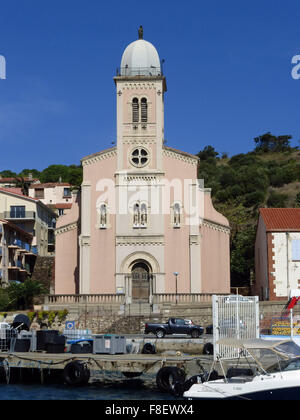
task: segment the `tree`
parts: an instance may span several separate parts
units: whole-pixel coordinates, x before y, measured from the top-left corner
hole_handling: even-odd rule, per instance
[[[62,182],[67,182],[68,174],[68,167],[64,165],[50,165],[50,166],[43,170],[40,177],[40,181],[43,183],[52,182],[59,182],[61,178]]]
[[[214,159],[220,154],[211,146],[209,145],[204,147],[203,151],[200,151],[197,155],[200,159],[201,160],[206,160],[210,158]]]
[[[45,169],[41,173],[40,178],[41,182],[45,183],[50,182],[66,182],[78,188],[82,183],[83,171],[81,166],[72,165],[68,166],[64,165],[51,165]]]
[[[254,138],[254,141],[256,145],[255,151],[257,152],[261,151],[262,152],[280,152],[289,151],[291,150],[290,141],[292,137],[291,135],[284,135],[278,136],[272,135],[269,131],[261,136]]]
[[[6,289],[0,288],[0,311],[6,311],[9,305],[9,297],[8,293]]]
[[[271,208],[285,208],[286,206],[286,200],[288,199],[288,195],[286,194],[276,193],[275,191],[271,191],[271,192],[267,201],[267,206]]]
[[[21,309],[23,310],[32,308],[34,298],[42,295],[47,293],[46,288],[42,284],[37,281],[32,280],[31,278],[27,278],[23,283],[12,282],[5,290],[9,297],[8,308],[6,309]]]
[[[28,185],[23,177],[17,176],[19,177],[14,177],[16,181],[16,187],[22,188],[21,189],[23,194],[28,196],[28,192],[29,190]]]
[[[11,178],[16,176],[17,175],[16,173],[11,171],[12,170],[4,170],[0,172],[1,177],[4,178]]]
[[[36,169],[23,169],[19,174],[19,176],[28,178],[31,174],[34,179],[40,179],[41,172]]]

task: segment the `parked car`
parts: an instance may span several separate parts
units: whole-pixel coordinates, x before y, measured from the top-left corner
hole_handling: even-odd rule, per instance
[[[170,318],[167,323],[154,324],[148,323],[145,324],[145,334],[151,333],[155,334],[158,338],[162,338],[166,335],[179,334],[184,334],[189,335],[193,338],[197,338],[204,333],[204,328],[200,326],[193,324],[192,320],[188,320],[177,318]]]

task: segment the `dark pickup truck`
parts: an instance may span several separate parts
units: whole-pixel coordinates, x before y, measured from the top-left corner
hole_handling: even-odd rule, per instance
[[[204,333],[204,328],[198,325],[194,325],[192,321],[183,319],[175,318],[170,318],[167,323],[158,324],[154,324],[146,323],[145,326],[145,334],[151,333],[155,334],[158,338],[162,338],[168,334],[185,334],[189,335],[193,338],[197,338]]]

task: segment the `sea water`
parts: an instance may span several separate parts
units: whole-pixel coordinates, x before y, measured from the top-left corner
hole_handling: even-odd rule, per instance
[[[174,400],[174,397],[169,393],[162,393],[157,388],[155,380],[155,375],[143,375],[138,378],[127,379],[121,374],[115,373],[103,374],[101,378],[94,379],[94,381],[83,387],[70,387],[62,384],[58,385],[24,384],[0,384],[0,400]]]

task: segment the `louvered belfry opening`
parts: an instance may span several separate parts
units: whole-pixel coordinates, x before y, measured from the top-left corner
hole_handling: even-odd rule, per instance
[[[147,108],[148,108],[147,104],[147,100],[146,98],[142,98],[141,101],[141,121],[142,123],[146,123],[148,118],[147,113]]]
[[[132,119],[133,123],[138,123],[139,121],[139,103],[138,98],[134,98],[132,102],[132,109],[133,115],[132,113],[133,118]]]

